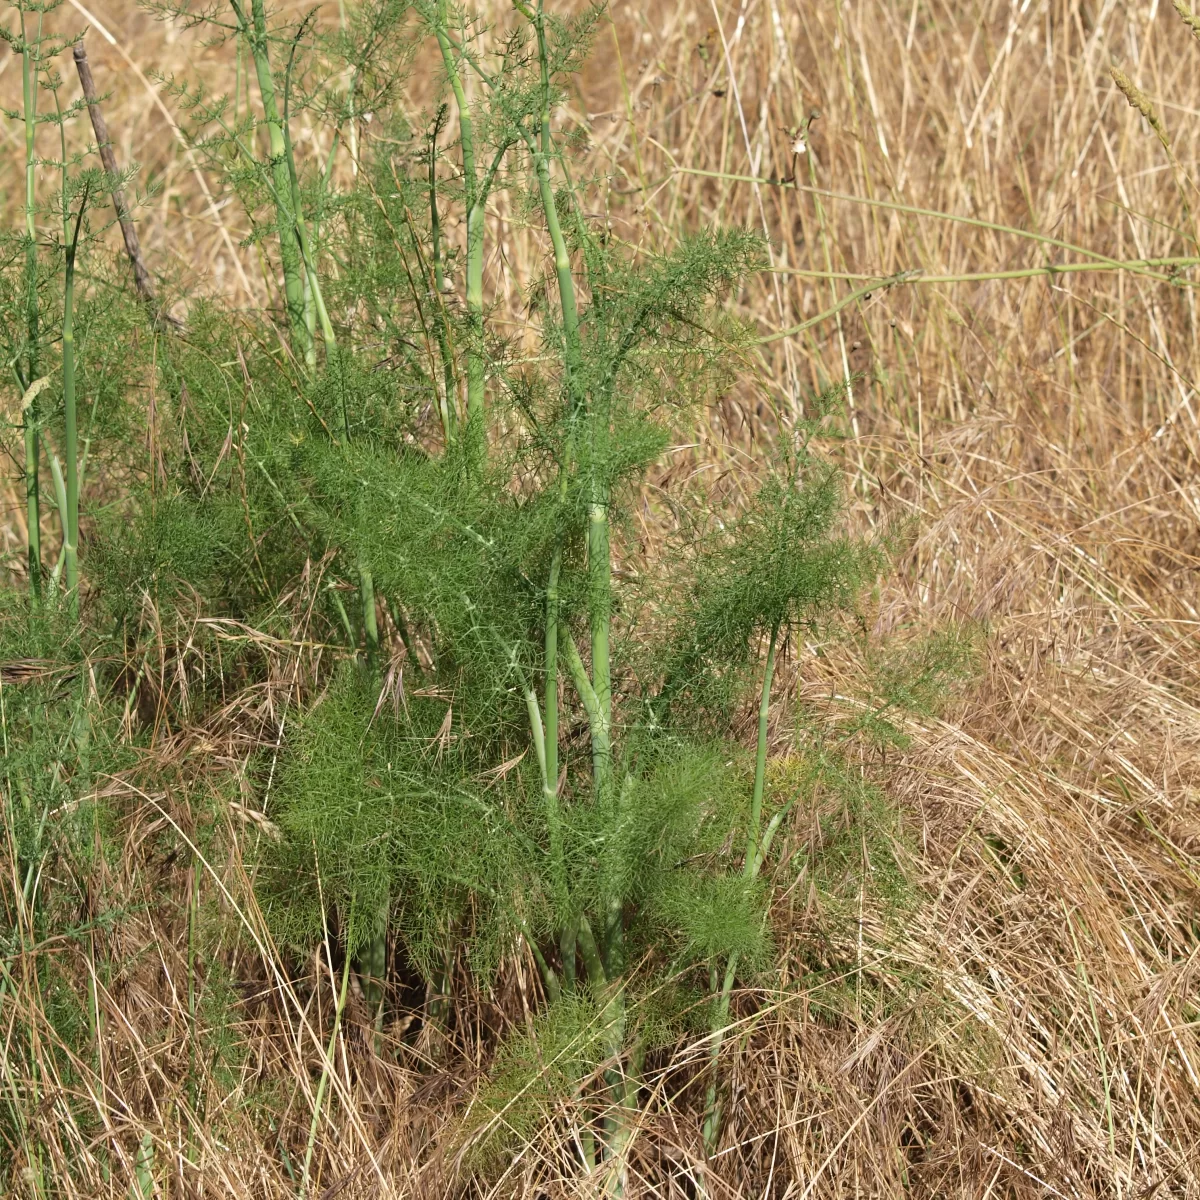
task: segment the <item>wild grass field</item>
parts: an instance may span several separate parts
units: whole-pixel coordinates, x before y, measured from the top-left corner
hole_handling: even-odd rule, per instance
[[[539,64],[496,49],[542,10],[487,0],[465,17],[446,3],[269,7],[279,95],[292,45],[300,46],[287,134],[318,263],[295,276],[305,314],[288,315],[276,226],[288,166],[262,124],[252,34],[230,35],[237,5],[152,12],[125,0],[68,0],[42,15],[60,87],[42,88],[37,141],[27,180],[19,7],[7,10],[0,73],[5,350],[0,697],[5,763],[0,943],[0,1190],[21,1197],[1009,1197],[1200,1198],[1200,613],[1200,326],[1196,312],[1200,21],[1179,3],[711,0],[615,1],[558,41],[560,74],[544,133],[515,81]],[[330,815],[393,771],[394,754],[427,796],[462,796],[484,824],[439,827],[439,842]],[[72,57],[83,31],[87,54],[156,299],[139,301]],[[512,135],[483,213],[479,325],[473,317],[460,112],[488,151]],[[722,596],[717,733],[697,675],[665,717],[681,619],[699,628]],[[624,508],[596,542],[596,495],[563,526],[572,463],[616,463]],[[791,543],[764,480],[804,499],[835,470],[840,509]],[[78,244],[78,433],[66,426],[63,269]],[[777,533],[782,558],[817,550],[810,601],[736,549]],[[40,598],[31,601],[26,455],[32,414],[40,414]],[[621,843],[634,882],[593,911],[603,970],[587,949],[589,888]],[[635,392],[649,416],[573,430],[577,411]],[[526,834],[550,865],[505,899],[502,884],[527,868],[492,848]],[[78,584],[61,550],[72,502],[56,471],[76,442]],[[29,246],[39,264],[40,356],[26,379]],[[464,479],[503,459],[490,492],[428,474],[459,445]],[[619,331],[663,320],[628,378]],[[535,628],[528,686],[518,652],[470,641]],[[507,540],[515,567],[485,571],[463,548]],[[351,453],[350,388],[379,447]],[[557,525],[516,525],[538,496],[559,502]],[[431,228],[422,152],[440,181],[441,229]],[[695,843],[664,836],[686,792]],[[627,848],[626,791],[653,827]],[[392,819],[440,820],[436,797]],[[575,0],[545,0],[550,17],[584,17]],[[697,236],[749,230],[753,250]],[[305,459],[321,425],[337,452]],[[521,806],[547,794],[544,826]],[[580,332],[562,301],[579,288]]]

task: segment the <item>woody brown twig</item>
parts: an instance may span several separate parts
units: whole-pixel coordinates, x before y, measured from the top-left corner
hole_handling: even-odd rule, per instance
[[[107,127],[99,103],[93,78],[84,45],[80,42],[74,46],[73,55],[97,143],[97,148],[105,171],[113,181],[112,198],[128,256],[132,266],[135,284],[140,297],[152,311],[156,320],[164,320],[173,325],[179,325],[175,319],[159,311],[154,286],[144,261],[137,233],[123,189],[119,184],[120,174]]]

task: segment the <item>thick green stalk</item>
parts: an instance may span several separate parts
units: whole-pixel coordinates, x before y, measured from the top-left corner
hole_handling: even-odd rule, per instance
[[[449,342],[449,323],[445,306],[445,283],[441,243],[440,218],[438,204],[436,166],[436,144],[445,111],[444,105],[439,111],[434,130],[429,139],[428,170],[428,184],[430,211],[430,233],[436,308],[435,331],[443,368],[443,394],[440,398],[442,419],[447,445],[453,444],[456,432],[457,403],[454,365]]]
[[[291,80],[297,44],[293,43],[285,75],[284,102],[282,129],[289,187],[290,209],[304,270],[305,329],[306,333],[305,358],[310,371],[315,371],[316,361],[314,336],[316,324],[320,322],[327,359],[336,352],[336,338],[325,303],[316,267],[316,253],[311,241],[304,217],[293,143],[290,134],[290,104]]]
[[[584,408],[580,371],[581,359],[578,312],[569,254],[558,217],[550,178],[549,81],[544,31],[539,9],[536,22],[542,71],[543,98],[541,127],[538,142],[528,142],[533,152],[540,196],[554,253],[561,312],[564,328],[569,405],[566,449],[560,471],[560,504],[565,502],[574,456],[575,428]],[[550,774],[550,787],[554,789],[554,806],[557,814],[557,775],[559,587],[563,550],[561,542],[554,551],[547,588],[545,644],[547,734],[548,762],[553,764]],[[576,926],[568,922],[561,935],[564,975],[573,980],[575,954],[578,935]],[[611,762],[606,721],[603,730],[603,758]],[[595,754],[597,746],[593,729],[594,763],[602,761]],[[600,716],[606,712],[605,706],[600,706]]]
[[[565,906],[568,898],[558,794],[558,717],[558,688],[559,580],[563,556],[560,549],[555,552],[551,565],[546,598],[545,659],[545,768],[543,784],[554,884],[559,893],[559,902]]]
[[[779,627],[778,622],[771,630],[760,696],[755,772],[743,874],[748,883],[757,877],[765,852],[765,844],[760,832],[765,787],[770,699],[777,654]],[[710,1023],[710,1059],[712,1074],[707,1090],[703,1131],[703,1141],[708,1155],[715,1153],[721,1114],[717,1093],[716,1066],[728,1024],[731,997],[739,956],[736,951],[730,954],[719,994],[716,998]],[[770,835],[777,827],[772,823]]]
[[[576,960],[578,940],[579,917],[570,917],[565,923],[560,934],[560,954],[562,963],[563,977],[562,987],[564,991],[574,991],[576,979]]]
[[[581,355],[578,313],[569,253],[558,216],[550,173],[549,152],[540,146],[549,142],[548,128],[539,144],[528,138],[527,143],[533,152],[540,199],[553,249],[565,341],[565,358],[569,393],[575,415],[583,408],[583,398],[580,380]]]
[[[306,336],[304,350],[305,366],[310,375],[315,373],[317,363],[315,338],[317,321],[317,311],[306,262],[304,280],[304,312]]]
[[[564,356],[569,404],[566,454],[561,485],[564,500],[579,420],[589,418],[594,463],[597,439],[603,444],[607,430],[596,428],[609,417],[607,411],[588,411],[582,380],[582,356],[577,301],[569,251],[561,227],[551,177],[553,142],[550,127],[551,84],[543,5],[541,0],[530,16],[537,38],[541,83],[541,111],[537,138],[524,134],[533,159],[541,204],[552,246],[564,336]],[[612,794],[612,700],[610,650],[611,608],[611,554],[606,495],[596,494],[589,504],[588,547],[592,674],[590,681],[569,630],[565,642],[567,665],[587,713],[592,744],[594,789],[602,803],[617,801]],[[609,992],[605,1009],[606,1055],[617,1065],[625,1052],[626,998],[621,976],[625,966],[621,896],[609,897],[602,948],[597,945],[586,917],[563,937],[564,970],[568,954],[573,958],[577,941],[593,984],[606,978]],[[609,1090],[618,1103],[607,1124],[609,1173],[605,1189],[608,1194],[622,1194],[625,1186],[625,1159],[631,1124],[627,1109],[632,1096],[619,1064],[607,1071]],[[553,559],[547,594],[547,711],[552,686],[557,701],[558,577],[561,549]]]
[[[581,350],[577,302],[569,252],[558,215],[550,172],[551,155],[549,58],[541,3],[532,15],[538,42],[542,95],[538,139],[527,135],[525,140],[533,156],[541,203],[553,249],[565,343],[565,361],[570,407],[568,415],[568,460],[563,467],[562,488],[565,495],[576,421],[583,415],[585,404],[581,379]],[[603,753],[597,755],[594,737],[593,742],[597,792],[602,794],[608,787],[611,759],[607,733],[611,726],[611,677],[609,649],[611,570],[606,506],[593,504],[589,510],[589,570],[593,602],[592,623],[592,685],[603,729]],[[557,647],[557,577],[553,581],[554,605],[547,604],[548,689],[553,681],[556,701],[557,678],[550,679],[549,652],[552,644]],[[557,551],[551,573],[561,566],[561,554]]]
[[[525,139],[533,157],[542,208],[553,249],[565,343],[565,361],[570,407],[568,414],[568,452],[562,475],[562,492],[565,497],[576,421],[582,416],[585,404],[581,379],[581,351],[578,310],[569,252],[557,212],[550,172],[551,155],[549,58],[541,3],[532,15],[538,42],[541,76],[542,98],[538,136],[536,140],[527,133]],[[599,621],[594,610],[592,619],[593,687],[606,732],[611,724],[611,688],[609,658],[609,617],[606,610]],[[589,567],[594,586],[605,574],[604,598],[611,586],[611,567],[608,545],[607,512],[593,507],[589,512]],[[547,604],[548,689],[553,681],[557,700],[557,679],[550,680],[549,649],[557,644],[557,576],[553,580],[554,605]],[[551,575],[561,566],[561,552],[556,552]],[[596,778],[598,789],[608,776],[604,771],[604,780]]]
[[[624,1073],[618,1072],[610,1087],[616,1098],[616,1106],[607,1123],[609,1130],[606,1149],[607,1175],[605,1182],[605,1194],[615,1197],[624,1196],[628,1183],[628,1155],[635,1131],[645,1047],[643,1041],[635,1035],[628,1052],[628,1065]],[[627,1026],[623,993],[619,1018],[619,1032],[622,1045],[627,1039]]]
[[[363,994],[372,1015],[375,1049],[380,1054],[385,1010],[385,997],[388,919],[390,911],[390,897],[385,896],[374,916],[371,936],[359,953],[357,959],[357,968],[360,972]]]
[[[731,996],[739,955],[735,952],[730,955],[720,992],[716,999],[710,1023],[710,1064],[711,1076],[707,1088],[702,1136],[706,1152],[710,1157],[716,1152],[722,1112],[718,1094],[716,1074],[718,1059],[728,1025]],[[713,982],[715,988],[716,974],[714,967]]]
[[[561,632],[565,635],[563,647],[569,672],[584,707],[588,722],[593,758],[593,776],[598,788],[602,785],[606,792],[611,775],[612,758],[609,723],[606,711],[602,707],[590,680],[575,641],[568,628],[562,628]]]
[[[308,362],[310,346],[305,315],[304,265],[296,230],[295,215],[290,208],[292,193],[287,151],[287,140],[280,115],[273,73],[270,62],[265,0],[251,0],[251,16],[248,20],[238,0],[230,0],[240,31],[250,46],[268,133],[271,171],[286,304],[294,351]]]
[[[592,645],[592,678],[598,704],[603,712],[606,726],[611,730],[612,700],[610,654],[611,600],[611,552],[606,498],[595,498],[589,503],[588,564]],[[611,781],[597,779],[597,786],[600,791]]]
[[[589,982],[594,990],[599,991],[607,985],[608,980],[594,935],[586,917],[582,917],[579,922],[577,932],[578,947],[587,973]]]
[[[313,309],[313,325],[319,322],[328,359],[337,350],[336,335],[325,303],[316,268],[315,256],[303,218],[297,217],[296,232],[305,269],[306,287],[305,296],[311,300]],[[315,369],[315,350],[310,341],[306,348],[306,362]],[[299,204],[298,186],[295,193],[294,203]],[[306,336],[309,336],[309,322],[306,314]]]
[[[22,12],[22,75],[25,148],[26,311],[26,336],[27,342],[24,387],[31,390],[39,367],[39,317],[37,287],[37,238],[35,222],[36,146],[36,49],[26,38],[24,23],[26,17]],[[36,603],[41,596],[40,502],[39,493],[39,429],[40,409],[36,392],[32,392],[23,414],[28,545],[28,568],[31,592]]]

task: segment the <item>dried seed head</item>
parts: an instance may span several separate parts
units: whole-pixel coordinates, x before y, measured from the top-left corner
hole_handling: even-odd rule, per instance
[[[1184,22],[1197,38],[1200,38],[1200,16],[1193,12],[1180,0],[1173,0],[1173,6]]]
[[[1112,64],[1109,69],[1115,84],[1126,98],[1131,107],[1135,108],[1146,120],[1165,147],[1170,146],[1166,130],[1148,98],[1118,66]]]

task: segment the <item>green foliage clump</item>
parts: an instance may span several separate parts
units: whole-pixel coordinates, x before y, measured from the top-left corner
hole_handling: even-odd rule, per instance
[[[399,722],[391,711],[377,712],[378,688],[360,668],[348,664],[293,734],[276,792],[274,815],[285,841],[270,858],[269,911],[283,933],[298,946],[317,942],[335,913],[341,914],[348,950],[357,952],[371,934],[371,915],[388,906],[390,897],[405,897],[395,914],[409,954],[430,979],[435,978],[452,936],[462,937],[461,923],[471,914],[479,933],[472,941],[473,958],[481,970],[493,965],[514,929],[497,901],[508,898],[525,867],[522,840],[506,803],[506,784],[489,789],[464,771],[466,754],[454,744],[465,736],[450,701],[436,696],[409,697],[407,717]]]
[[[862,734],[879,744],[890,744],[902,749],[910,743],[901,723],[905,719],[938,717],[954,693],[956,685],[976,676],[979,655],[979,629],[966,625],[953,625],[936,630],[911,642],[873,654],[868,664],[869,694],[860,715],[846,723],[844,737]]]
[[[255,106],[166,80],[191,119],[191,143],[241,204],[278,287],[277,313],[233,314],[197,300],[182,335],[116,310],[105,327],[100,287],[81,289],[76,382],[97,415],[95,455],[121,498],[88,515],[84,589],[67,584],[73,649],[54,651],[80,701],[43,732],[14,708],[26,749],[9,763],[10,828],[23,860],[38,858],[47,813],[82,812],[73,772],[46,768],[86,742],[97,770],[99,709],[80,687],[81,629],[118,666],[109,681],[126,730],[136,723],[137,680],[124,663],[149,660],[172,604],[319,649],[320,666],[249,777],[261,779],[269,829],[253,852],[258,899],[279,938],[302,952],[337,939],[379,1017],[389,943],[439,992],[449,962],[465,960],[485,983],[521,942],[535,958],[546,1002],[528,1035],[501,1048],[476,1108],[484,1156],[497,1129],[522,1136],[562,1092],[576,1091],[608,1113],[602,1154],[618,1159],[644,1051],[703,1016],[719,1048],[735,979],[768,972],[774,954],[766,860],[786,814],[816,794],[815,776],[768,786],[767,750],[773,671],[790,638],[848,614],[884,562],[881,545],[846,533],[839,471],[785,433],[756,494],[670,546],[662,596],[625,584],[614,559],[684,410],[733,378],[748,340],[726,301],[765,258],[762,239],[742,229],[698,230],[665,249],[626,247],[580,201],[586,186],[551,120],[580,64],[600,9],[563,21],[521,1],[509,26],[491,32],[442,1],[364,0],[332,35],[272,22],[262,0],[231,0],[230,14],[172,4],[163,12],[248,51],[258,85]],[[488,313],[483,288],[489,196],[503,188],[548,238],[551,261],[528,295],[540,352],[520,358]],[[878,671],[879,698],[862,730],[892,737],[894,712],[921,710],[966,658],[950,639]],[[401,110],[397,69],[427,34],[440,52],[448,99],[423,121]],[[0,310],[15,314],[45,282],[22,240],[0,244]],[[117,431],[138,368],[155,396],[149,453]],[[751,763],[737,741],[733,710],[758,689],[758,750]],[[298,112],[329,135],[327,161],[306,161],[291,140]],[[464,244],[452,245],[443,228],[453,210],[463,215]],[[821,868],[837,893],[833,835]],[[264,672],[245,655],[235,667],[257,685]],[[195,839],[204,843],[210,821],[197,805]],[[87,181],[62,188],[84,208]],[[228,1039],[201,1005],[215,1046]],[[863,792],[855,802],[866,815],[882,803]],[[353,170],[332,169],[346,146]],[[207,1003],[224,995],[215,973]]]
[[[536,1017],[531,1028],[505,1040],[491,1066],[485,1083],[466,1118],[460,1135],[470,1164],[477,1170],[489,1171],[510,1161],[513,1148],[528,1144],[535,1131],[554,1117],[554,1109],[564,1096],[579,1092],[590,1081],[609,1035],[606,1025],[612,1015],[587,991],[572,994]]]
[[[677,655],[669,680],[673,687],[690,678],[689,668],[702,670],[712,661],[737,663],[750,657],[760,637],[781,629],[814,626],[829,614],[852,607],[864,580],[874,576],[882,564],[881,548],[837,533],[842,511],[842,480],[832,465],[805,455],[788,455],[780,472],[769,477],[740,516],[713,535],[702,545],[690,602],[678,618]]]
[[[92,580],[113,618],[121,619],[136,611],[146,595],[156,601],[167,601],[177,589],[184,588],[218,603],[245,536],[243,518],[230,497],[219,495],[200,498],[183,492],[157,498],[155,504],[139,510],[131,519],[120,515],[102,523],[93,536],[89,559]]]

